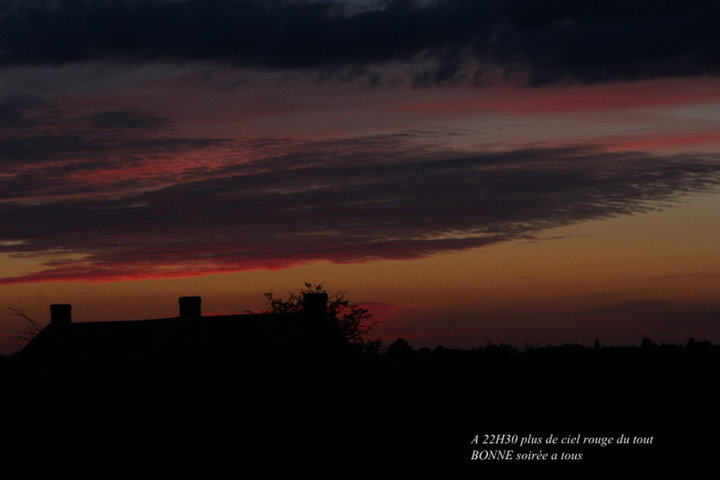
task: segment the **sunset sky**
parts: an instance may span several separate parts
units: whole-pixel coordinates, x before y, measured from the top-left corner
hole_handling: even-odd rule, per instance
[[[684,343],[689,337],[720,342],[720,47],[719,3],[698,1],[458,0],[435,1],[165,0],[0,0],[0,308],[0,353],[18,349],[16,334],[24,324],[7,309],[13,307],[46,324],[51,303],[73,303],[73,321],[128,320],[176,315],[178,295],[202,295],[204,314],[236,313],[262,308],[266,290],[282,296],[307,281],[346,291],[351,301],[367,305],[380,321],[375,333],[388,342],[403,336],[416,346],[474,346],[490,341],[523,344],[573,343],[638,344],[643,336],[659,342]]]

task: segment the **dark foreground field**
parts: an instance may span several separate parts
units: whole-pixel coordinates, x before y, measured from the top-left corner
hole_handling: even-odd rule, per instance
[[[498,345],[471,350],[393,348],[386,354],[369,357],[344,353],[263,357],[197,355],[135,360],[124,364],[31,361],[18,356],[0,358],[2,425],[0,450],[2,479],[31,478],[156,479],[184,477],[201,479],[360,478],[549,478],[687,478],[717,478],[718,436],[717,390],[720,385],[720,348],[700,343],[690,345],[616,348],[550,347],[519,351]],[[610,445],[581,444],[591,442],[613,439]],[[615,444],[620,436],[629,439],[629,444]]]

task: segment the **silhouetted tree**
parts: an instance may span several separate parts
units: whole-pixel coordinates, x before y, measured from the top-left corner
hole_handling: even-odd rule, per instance
[[[379,348],[380,339],[367,340],[366,336],[372,331],[376,323],[368,309],[352,303],[346,297],[347,292],[342,290],[328,295],[328,317],[331,322],[335,323],[342,336],[350,343],[363,348],[366,353],[376,353]],[[263,293],[267,301],[265,312],[270,313],[291,313],[301,311],[303,295],[309,293],[328,293],[322,284],[313,284],[305,281],[304,288],[289,292],[289,296],[285,299],[276,297],[272,291]]]
[[[405,338],[399,338],[389,346],[385,354],[390,358],[399,359],[408,358],[413,352],[413,348]]]

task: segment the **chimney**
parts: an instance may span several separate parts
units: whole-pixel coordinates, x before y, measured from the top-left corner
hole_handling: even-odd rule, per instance
[[[56,325],[70,325],[72,320],[71,309],[72,311],[72,305],[68,304],[50,304],[51,320],[51,324]]]
[[[327,293],[305,293],[303,296],[302,305],[306,318],[321,322],[325,322],[327,319],[328,307],[327,309],[328,297]]]
[[[201,318],[201,296],[187,296],[178,298],[179,308],[179,315],[180,319],[185,320],[193,320]]]

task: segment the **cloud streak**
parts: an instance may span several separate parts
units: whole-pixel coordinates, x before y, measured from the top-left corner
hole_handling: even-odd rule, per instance
[[[193,154],[199,151],[207,152],[224,144],[224,139],[172,135],[171,122],[168,118],[150,115],[131,110],[113,110],[90,114],[59,112],[56,105],[31,96],[17,95],[0,98],[0,113],[6,112],[4,128],[0,130],[0,160],[2,187],[0,191],[0,202],[30,202],[41,203],[62,197],[81,197],[87,200],[90,196],[122,196],[124,191],[134,191],[158,187],[158,177],[165,177],[164,184],[175,181],[189,171],[202,168],[202,163],[192,160]]]
[[[0,63],[6,65],[31,64],[61,64],[110,58],[126,61],[213,61],[275,69],[320,69],[366,76],[376,82],[383,76],[372,66],[390,62],[416,63],[411,82],[420,87],[462,81],[483,82],[494,69],[538,85],[566,81],[590,82],[695,75],[718,75],[720,68],[715,52],[720,48],[720,37],[714,21],[720,13],[720,6],[713,2],[639,0],[631,3],[616,1],[599,2],[562,0],[539,3],[533,0],[451,0],[424,2],[389,0],[373,8],[357,8],[357,2],[329,1],[310,2],[241,0],[197,0],[99,1],[69,2],[0,0]]]
[[[125,190],[123,182],[105,184],[107,196],[90,200],[58,194],[37,203],[31,191],[25,201],[20,194],[0,205],[0,223],[14,226],[0,235],[0,252],[43,260],[45,269],[28,275],[0,280],[5,283],[63,280],[99,281],[138,278],[173,277],[266,268],[282,268],[319,260],[341,263],[388,259],[409,259],[518,239],[527,239],[546,229],[588,220],[644,212],[670,203],[681,194],[712,189],[720,180],[720,164],[712,157],[697,155],[652,156],[635,152],[604,152],[589,146],[524,149],[502,152],[462,152],[416,145],[418,133],[303,143],[278,141],[272,153],[248,163],[230,162],[190,173],[168,184],[160,177],[153,189]],[[64,179],[46,176],[46,189],[60,193]]]

